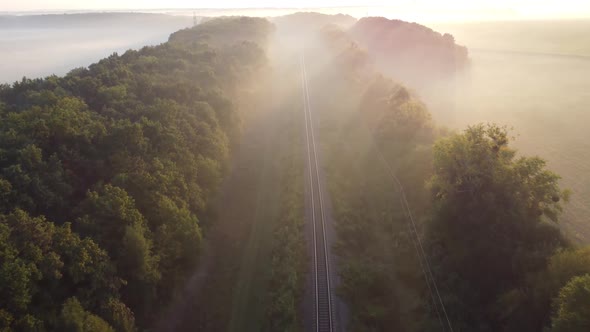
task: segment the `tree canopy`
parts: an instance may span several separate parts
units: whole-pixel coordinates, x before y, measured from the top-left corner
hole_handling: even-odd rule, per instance
[[[197,265],[203,233],[203,224],[207,224],[210,206],[224,173],[232,142],[240,130],[240,99],[244,83],[250,82],[266,64],[265,42],[273,27],[264,19],[230,18],[210,21],[174,34],[168,43],[112,55],[86,68],[75,69],[63,77],[52,76],[42,79],[27,79],[0,87],[0,254],[0,326],[1,330],[130,331],[149,325],[160,307],[168,302]]]
[[[565,332],[584,331],[590,329],[590,275],[575,277],[562,288],[557,299],[556,298],[555,304],[557,311],[555,316],[552,321],[551,332]]]
[[[555,224],[569,193],[559,188],[559,176],[546,169],[544,161],[537,157],[518,157],[516,151],[509,146],[509,133],[505,128],[494,125],[477,125],[438,141],[434,147],[434,174],[430,182],[434,206],[429,232],[432,259],[437,265],[437,277],[452,294],[448,294],[449,311],[455,313],[459,328],[482,331],[497,331],[503,326],[502,319],[512,298],[527,286],[531,275],[543,271],[552,255],[559,249],[569,245]]]

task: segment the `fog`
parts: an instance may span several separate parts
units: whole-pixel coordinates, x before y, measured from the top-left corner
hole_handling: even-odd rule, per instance
[[[550,168],[563,177],[563,185],[573,191],[572,200],[566,209],[565,224],[568,230],[578,234],[580,239],[590,238],[590,226],[584,223],[590,214],[590,179],[586,175],[590,170],[590,136],[586,127],[590,120],[590,38],[587,32],[590,27],[590,21],[475,22],[460,24],[426,24],[437,32],[453,34],[457,43],[469,49],[470,66],[455,77],[436,81],[427,76],[419,78],[430,83],[423,85],[408,83],[427,103],[437,123],[455,129],[460,129],[479,122],[497,122],[513,128],[517,146],[523,154],[540,156],[548,160]],[[190,13],[183,11],[174,16],[159,14],[58,15],[46,16],[0,17],[0,83],[11,83],[24,77],[35,78],[53,74],[62,75],[75,67],[86,66],[113,53],[160,43],[166,41],[170,33],[193,24]],[[289,27],[288,22],[282,22],[283,49],[296,48],[301,42],[297,33],[302,29]],[[229,12],[198,11],[196,15],[221,15]],[[346,29],[352,22],[343,16],[341,28]],[[268,12],[264,15],[270,16],[288,13],[284,11]],[[405,79],[392,76],[407,84]]]
[[[74,68],[91,64],[115,52],[121,53],[130,48],[135,49],[164,42],[172,32],[192,25],[192,18],[161,15],[131,14],[110,14],[106,15],[89,14],[85,15],[56,15],[48,16],[0,17],[0,83],[11,83],[24,77],[33,78],[42,77],[54,74],[62,75]]]
[[[539,156],[547,160],[550,168],[562,176],[562,185],[573,192],[571,202],[567,205],[564,220],[566,229],[586,241],[590,238],[590,227],[587,223],[590,212],[590,179],[587,175],[590,171],[590,134],[586,125],[590,122],[590,59],[588,47],[590,40],[587,34],[581,34],[590,26],[589,22],[564,21],[550,23],[551,29],[547,29],[548,22],[490,23],[438,26],[444,32],[451,32],[458,43],[469,47],[471,66],[457,77],[422,91],[423,97],[428,103],[437,123],[457,129],[481,122],[497,122],[511,127],[516,138],[515,145],[523,154]]]
[[[9,323],[36,319],[49,330],[94,320],[109,330],[191,331],[195,330],[299,331],[328,327],[382,331],[484,330],[489,331],[548,331],[557,305],[577,273],[589,274],[590,250],[570,247],[570,241],[590,244],[590,135],[586,126],[590,121],[590,21],[483,22],[431,25],[384,18],[304,12],[266,19],[239,16],[208,21],[206,11],[178,15],[125,13],[0,16],[0,166],[0,235],[6,243],[0,270],[15,269],[0,292],[10,295],[1,310]],[[514,161],[513,147],[520,156],[539,156],[548,166],[534,158]],[[71,72],[66,77],[15,81]],[[111,54],[144,48],[102,61]],[[250,11],[221,11],[217,14],[244,14]]]

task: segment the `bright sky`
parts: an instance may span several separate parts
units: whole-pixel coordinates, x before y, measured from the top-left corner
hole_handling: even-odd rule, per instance
[[[365,1],[355,0],[219,0],[213,1],[191,0],[0,0],[0,12],[15,11],[68,10],[115,10],[132,9],[139,10],[143,9],[202,8],[304,8],[354,6],[371,7],[363,10],[364,14],[368,11],[372,15],[392,16],[395,12],[400,16],[424,16],[451,20],[459,17],[518,18],[590,18],[590,1],[586,0],[380,0],[369,0]]]

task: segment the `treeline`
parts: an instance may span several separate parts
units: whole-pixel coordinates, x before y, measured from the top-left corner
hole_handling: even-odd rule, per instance
[[[290,111],[288,121],[283,124],[282,134],[284,142],[277,157],[281,159],[280,198],[280,204],[279,219],[273,229],[272,240],[272,251],[270,265],[270,273],[266,307],[264,331],[276,331],[293,332],[303,330],[303,311],[301,305],[306,285],[306,278],[308,270],[308,257],[306,249],[304,207],[304,166],[301,110],[303,106],[297,103],[293,106],[287,105],[283,106]]]
[[[403,82],[417,88],[430,84],[434,81],[449,79],[451,75],[467,66],[469,62],[467,48],[456,44],[453,36],[447,33],[441,34],[423,25],[397,20],[391,20],[380,17],[361,18],[349,31],[351,38],[362,47],[368,50],[382,72]]]
[[[212,222],[210,204],[223,176],[232,140],[240,130],[239,96],[265,64],[264,41],[273,28],[265,19],[233,18],[210,22],[173,34],[168,43],[111,56],[85,68],[75,69],[65,76],[23,80],[0,88],[0,328],[4,331],[52,330],[67,331],[132,331],[148,327],[184,284],[187,277],[197,266],[204,229]],[[239,34],[229,41],[232,31]]]
[[[430,163],[431,146],[438,133],[424,105],[407,88],[376,73],[370,59],[370,54],[354,43],[345,32],[328,27],[322,33],[326,45],[332,48],[333,62],[325,74],[333,84],[328,95],[346,96],[346,100],[336,104],[325,101],[326,111],[322,123],[331,122],[331,136],[323,132],[326,142],[328,178],[336,215],[338,241],[335,250],[341,261],[340,273],[342,282],[339,292],[349,306],[351,316],[349,329],[353,331],[425,331],[431,326],[428,297],[423,297],[426,286],[420,274],[420,268],[402,204],[398,185],[391,176],[391,169],[406,176],[397,175],[408,186],[422,186],[422,173]],[[413,203],[428,206],[427,194],[409,196]],[[419,219],[424,216],[418,208],[414,216]]]
[[[575,248],[558,228],[559,217],[570,192],[559,187],[559,176],[548,170],[544,161],[537,157],[522,157],[509,145],[512,140],[508,129],[494,125],[475,125],[461,132],[451,133],[435,126],[426,108],[410,90],[371,71],[371,54],[347,40],[347,34],[330,28],[323,31],[323,37],[332,48],[333,62],[325,74],[333,84],[324,94],[343,96],[338,103],[323,100],[325,131],[324,136],[327,144],[329,179],[338,222],[338,253],[342,260],[340,293],[350,306],[352,331],[450,331],[446,316],[454,331],[588,331],[590,257],[588,249]],[[413,229],[403,203],[402,186],[416,225]],[[429,268],[437,285],[435,291]]]
[[[559,188],[558,176],[545,168],[545,161],[537,157],[521,157],[509,144],[511,140],[507,129],[492,125],[477,125],[438,141],[434,146],[434,171],[429,183],[432,199],[431,215],[426,225],[426,238],[435,276],[441,286],[441,295],[456,329],[476,331],[540,331],[546,328],[550,331],[577,331],[589,329],[588,320],[580,315],[588,308],[583,299],[578,308],[569,307],[566,312],[558,311],[560,291],[572,278],[590,273],[588,262],[588,250],[578,250],[569,243],[557,226],[564,202],[570,193]],[[579,289],[572,297],[583,298],[586,292]],[[569,320],[565,324],[559,323],[560,319]]]
[[[280,33],[291,34],[304,34],[307,36],[314,33],[318,30],[327,25],[333,24],[342,28],[348,28],[355,24],[357,20],[351,16],[342,14],[330,15],[312,12],[300,12],[292,14],[273,18],[272,21],[277,27]]]

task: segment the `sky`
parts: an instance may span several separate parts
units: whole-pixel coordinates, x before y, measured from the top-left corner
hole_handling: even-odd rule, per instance
[[[355,6],[363,7],[362,12],[368,12],[372,15],[392,16],[384,13],[397,13],[401,16],[423,16],[445,18],[451,20],[466,17],[513,18],[519,19],[534,18],[590,18],[590,1],[586,0],[368,0],[364,1],[354,0],[220,0],[213,1],[191,0],[18,0],[0,0],[0,12],[23,11],[90,10],[122,10],[193,8],[304,8]]]

